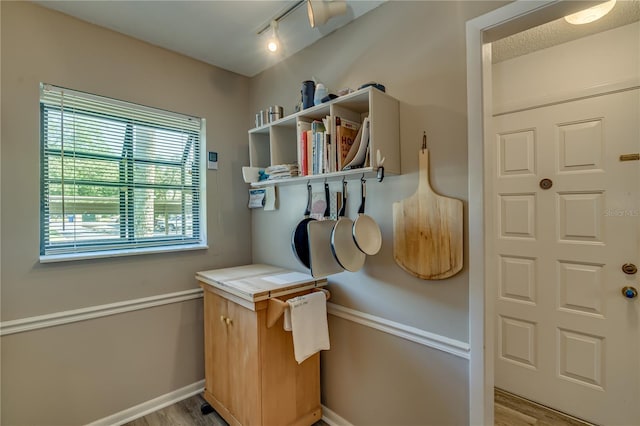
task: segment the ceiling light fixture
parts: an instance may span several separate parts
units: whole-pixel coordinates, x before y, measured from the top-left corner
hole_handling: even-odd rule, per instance
[[[324,25],[331,17],[342,15],[346,13],[347,9],[346,1],[340,0],[334,0],[330,1],[326,0],[307,0],[307,9],[309,22],[311,27],[314,28],[319,25]]]
[[[278,35],[278,23],[276,20],[272,20],[270,26],[272,30],[272,34],[267,43],[267,49],[272,53],[276,53],[279,49],[280,45],[280,41]]]
[[[616,0],[610,0],[605,2],[589,8],[570,15],[565,16],[565,20],[569,23],[575,25],[580,25],[590,23],[595,21],[601,18],[611,11],[616,4]]]

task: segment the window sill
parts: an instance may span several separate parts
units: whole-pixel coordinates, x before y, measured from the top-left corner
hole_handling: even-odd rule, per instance
[[[202,250],[208,249],[208,245],[204,244],[192,244],[194,245],[189,245],[170,247],[156,247],[136,249],[103,251],[97,252],[89,252],[49,255],[41,255],[39,258],[40,263],[50,263],[71,261],[91,259],[108,258],[159,253],[164,253],[185,251]]]

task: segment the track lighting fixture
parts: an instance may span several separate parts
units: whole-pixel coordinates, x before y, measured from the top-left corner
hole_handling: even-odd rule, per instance
[[[325,24],[331,17],[342,15],[346,13],[347,7],[346,1],[342,0],[307,0],[307,9],[309,22],[311,27],[314,28],[319,25]]]
[[[270,53],[275,53],[279,50],[280,46],[280,41],[278,35],[278,23],[276,20],[272,20],[270,25],[272,33],[267,43],[267,48]]]

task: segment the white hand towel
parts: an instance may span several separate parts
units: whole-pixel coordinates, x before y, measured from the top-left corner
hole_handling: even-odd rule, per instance
[[[314,292],[287,300],[289,306],[295,358],[299,364],[314,354],[321,350],[326,350],[330,349],[326,308],[326,297],[324,292]]]

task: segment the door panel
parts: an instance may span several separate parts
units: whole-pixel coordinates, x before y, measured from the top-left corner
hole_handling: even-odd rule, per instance
[[[228,375],[231,385],[229,397],[229,409],[241,424],[246,425],[262,424],[261,388],[259,368],[260,364],[258,347],[259,343],[257,319],[257,313],[228,300],[227,305],[230,322],[227,326],[228,334]]]
[[[575,416],[600,424],[637,424],[640,420],[640,363],[639,340],[640,302],[622,297],[621,288],[626,285],[638,286],[637,275],[625,275],[620,268],[625,263],[638,263],[638,228],[639,161],[620,162],[619,155],[640,152],[640,93],[637,89],[494,117],[496,132],[492,165],[495,234],[492,243],[493,264],[489,267],[496,290],[496,337],[495,382],[498,387]],[[541,179],[550,179],[551,187],[543,190]]]
[[[227,301],[221,297],[209,291],[204,290],[204,329],[205,359],[205,388],[219,400],[222,404],[226,406],[229,400],[229,383],[227,371],[228,362],[227,341],[227,327],[223,319],[227,317]]]

